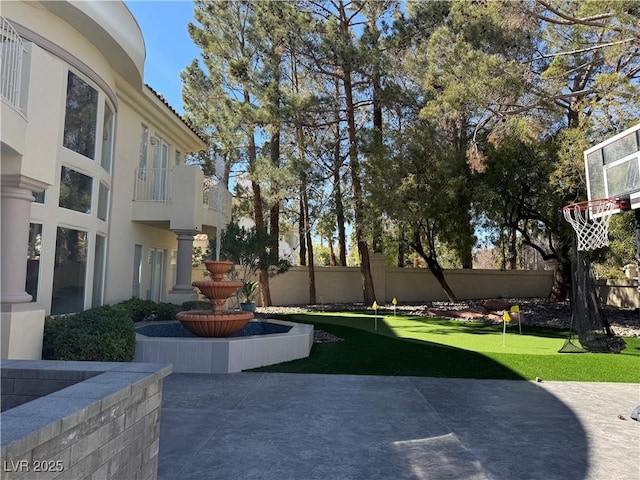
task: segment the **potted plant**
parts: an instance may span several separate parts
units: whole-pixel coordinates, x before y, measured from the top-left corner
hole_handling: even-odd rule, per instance
[[[259,284],[257,281],[244,281],[241,289],[241,293],[244,301],[240,303],[240,307],[242,311],[248,311],[255,312],[255,302],[252,301],[252,298]]]

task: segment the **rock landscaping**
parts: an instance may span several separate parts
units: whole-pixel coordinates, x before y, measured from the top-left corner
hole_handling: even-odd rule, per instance
[[[400,304],[396,306],[397,311],[409,315],[443,318],[462,321],[491,322],[497,323],[502,322],[502,310],[497,308],[518,305],[522,316],[523,325],[533,325],[568,329],[571,325],[571,307],[569,302],[550,303],[540,298],[510,298],[491,300],[469,300],[456,303],[446,302],[431,302],[404,304]],[[626,310],[607,307],[604,312],[616,335],[628,337],[640,337],[640,312],[636,310]],[[276,307],[258,307],[256,317],[266,317],[270,315],[303,313],[311,311],[332,311],[367,310],[366,306],[360,302],[349,304],[334,304]],[[393,309],[392,305],[382,304],[379,311],[382,315],[389,314]]]

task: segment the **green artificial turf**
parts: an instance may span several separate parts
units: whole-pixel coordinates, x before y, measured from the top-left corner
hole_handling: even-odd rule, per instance
[[[377,375],[402,375],[490,379],[521,379],[532,380],[537,377],[546,380],[640,383],[640,338],[626,338],[627,348],[619,354],[597,354],[593,353],[567,354],[558,353],[568,335],[566,331],[556,329],[525,326],[520,336],[517,325],[509,325],[502,347],[502,325],[476,322],[462,322],[403,316],[379,316],[376,331],[374,315],[350,312],[341,314],[298,314],[286,316],[291,321],[314,324],[318,328],[343,338],[342,342],[315,344],[308,358],[261,368],[255,371]]]

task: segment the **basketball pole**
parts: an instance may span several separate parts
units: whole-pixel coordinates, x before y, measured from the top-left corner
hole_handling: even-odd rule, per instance
[[[635,212],[636,230],[636,245],[637,275],[638,290],[640,293],[640,208],[637,208],[633,211]]]

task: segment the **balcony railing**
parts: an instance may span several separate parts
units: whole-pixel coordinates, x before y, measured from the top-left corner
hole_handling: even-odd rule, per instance
[[[169,178],[170,170],[167,168],[139,168],[135,169],[134,192],[134,201],[147,202],[169,202]]]
[[[23,70],[23,60],[25,49],[25,44],[8,20],[4,17],[0,17],[0,25],[2,38],[2,42],[0,50],[0,94],[19,111],[23,111],[21,99],[22,76]]]
[[[207,209],[222,212],[226,212],[226,203],[228,194],[227,189],[220,184],[215,184],[209,187],[205,181],[205,184],[203,194],[203,207]]]
[[[133,200],[137,202],[169,202],[172,193],[170,188],[172,172],[170,168],[136,168],[134,171],[134,185]],[[206,180],[202,188],[202,207],[209,210],[224,213],[226,212],[228,202],[230,201],[230,195],[226,188],[218,183],[212,184],[211,180]],[[187,192],[173,192],[174,195],[180,195]],[[178,201],[180,198],[174,198],[173,201]]]

